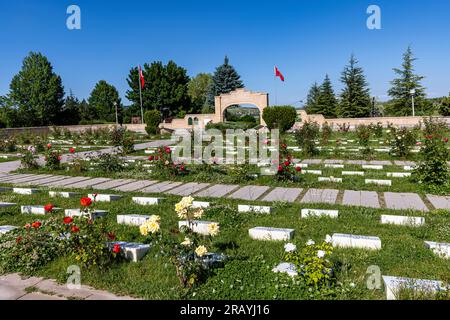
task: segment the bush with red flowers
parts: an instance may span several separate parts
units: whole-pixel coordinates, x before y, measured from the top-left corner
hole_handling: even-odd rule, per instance
[[[53,150],[51,144],[48,144],[48,149],[45,156],[45,167],[50,170],[57,170],[61,169],[61,162],[62,158],[60,152],[57,150]]]
[[[185,164],[181,163],[175,163],[172,159],[172,151],[170,147],[166,146],[165,147],[161,147],[157,149],[157,154],[149,157],[149,161],[155,164],[153,174],[161,178],[169,178],[177,176],[183,176],[188,174],[189,172]]]
[[[277,171],[277,179],[281,181],[292,181],[296,182],[300,181],[301,177],[299,174],[301,173],[301,168],[294,165],[292,156],[289,152],[285,143],[281,143],[280,148],[280,158]]]

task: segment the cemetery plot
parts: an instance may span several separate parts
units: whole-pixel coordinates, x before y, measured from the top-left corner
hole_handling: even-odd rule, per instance
[[[156,205],[160,204],[163,200],[163,198],[144,197],[134,197],[133,196],[132,201],[140,205]]]
[[[251,238],[256,240],[277,241],[286,241],[292,239],[293,236],[295,231],[294,229],[275,228],[265,227],[254,227],[256,228],[249,229],[249,234]]]
[[[434,253],[440,257],[447,259],[449,259],[450,257],[450,243],[441,243],[429,241],[425,241],[425,246],[433,251]]]
[[[249,212],[262,213],[269,214],[272,212],[272,208],[267,206],[261,206],[243,205],[238,205],[238,211],[244,213]]]
[[[178,226],[180,230],[184,227],[188,227],[189,228],[196,233],[201,234],[207,236],[210,234],[208,227],[212,224],[216,224],[218,225],[220,224],[216,222],[204,221],[197,221],[199,220],[193,221],[190,225],[188,221],[182,220],[184,221],[179,221]]]
[[[117,201],[121,199],[123,197],[120,195],[102,194],[88,194],[88,197],[92,200],[96,202],[108,202]]]
[[[414,217],[402,216],[386,215],[382,215],[381,218],[381,223],[384,224],[391,224],[409,226],[421,226],[425,224],[425,218],[421,217]]]
[[[444,290],[443,283],[439,281],[418,279],[413,279],[409,278],[388,276],[382,276],[385,288],[387,300],[397,300],[399,294],[401,290],[412,290],[417,292],[421,292],[427,294],[435,294],[440,291]]]
[[[66,209],[65,212],[65,216],[68,217],[90,217],[93,219],[104,217],[108,214],[108,211],[102,210],[94,210],[91,212],[87,212],[83,211],[80,209]]]
[[[117,223],[120,224],[128,225],[133,226],[140,226],[150,219],[151,217],[147,215],[117,215]]]
[[[380,238],[371,236],[367,236],[347,234],[339,234],[335,233],[337,234],[333,234],[332,239],[333,246],[347,248],[357,248],[375,250],[381,250],[381,242]]]
[[[301,217],[303,218],[314,217],[319,217],[323,216],[333,218],[338,218],[339,212],[338,210],[329,210],[311,209],[302,209],[301,213]]]

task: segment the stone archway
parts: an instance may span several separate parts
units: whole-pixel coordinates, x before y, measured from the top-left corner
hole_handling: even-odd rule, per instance
[[[215,115],[219,122],[224,122],[224,113],[227,108],[233,105],[248,104],[255,105],[259,109],[260,113],[260,125],[266,125],[262,117],[264,109],[269,106],[269,95],[266,93],[252,92],[245,89],[237,89],[229,93],[220,95],[215,97]]]

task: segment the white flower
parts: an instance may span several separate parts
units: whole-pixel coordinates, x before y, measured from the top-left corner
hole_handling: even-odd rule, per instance
[[[352,288],[356,287],[356,284],[352,282],[351,284],[350,282],[350,287],[352,287]]]
[[[317,254],[317,257],[321,259],[325,256],[326,252],[325,254],[325,251],[321,250],[319,250]]]
[[[330,235],[326,235],[325,242],[327,243],[331,243],[332,241],[332,237]]]
[[[191,246],[192,243],[190,239],[189,238],[185,238],[184,242],[181,243],[181,245],[186,246]]]
[[[220,229],[218,224],[216,223],[212,223],[208,225],[208,232],[210,236],[217,236],[219,233]]]
[[[286,243],[284,247],[285,251],[286,252],[288,253],[296,251],[297,247],[296,245],[291,243]]]
[[[308,246],[316,245],[314,244],[316,243],[312,240],[307,240],[309,241],[305,244]]]
[[[199,246],[195,251],[196,255],[200,257],[202,257],[208,253],[208,251],[205,246]]]

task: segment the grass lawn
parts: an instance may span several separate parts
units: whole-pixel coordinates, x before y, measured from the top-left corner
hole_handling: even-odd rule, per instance
[[[340,209],[339,219],[323,218],[301,219],[300,212],[304,205],[276,203],[272,214],[237,213],[237,205],[244,202],[225,199],[202,199],[216,204],[208,210],[202,220],[220,222],[221,231],[211,252],[223,252],[231,257],[223,268],[216,269],[207,282],[188,292],[180,290],[174,267],[166,257],[161,255],[159,247],[153,247],[143,260],[137,263],[122,262],[106,271],[91,270],[82,272],[82,283],[119,294],[130,295],[147,299],[373,299],[385,299],[383,290],[368,290],[366,284],[368,267],[374,265],[379,267],[383,275],[450,281],[450,262],[436,256],[424,246],[424,241],[450,242],[450,211],[437,211],[426,213],[407,211],[396,211],[324,205],[308,205],[307,208]],[[381,237],[382,251],[372,251],[349,249],[336,249],[332,256],[339,285],[329,295],[315,296],[286,275],[274,273],[270,270],[283,260],[285,242],[257,241],[248,237],[248,228],[263,226],[295,229],[294,243],[301,249],[309,239],[321,242],[327,234],[346,233]],[[106,218],[111,230],[115,232],[118,240],[138,242],[146,241],[137,228],[116,224],[116,214],[155,214],[161,216],[162,232],[183,239],[182,235],[176,233],[178,219],[174,211],[174,205],[181,197],[167,196],[159,206],[141,206],[133,203],[130,198],[138,193],[126,193],[122,199],[113,203],[97,203],[96,208],[110,211]],[[1,201],[29,205],[43,205],[50,203],[62,208],[79,208],[79,199],[48,198],[48,192],[30,196],[2,193]],[[53,278],[65,282],[67,267],[76,263],[68,257],[63,256],[41,267],[36,274]],[[426,217],[426,225],[421,228],[385,225],[379,223],[381,214],[393,214]],[[0,225],[12,225],[21,226],[47,217],[22,215],[19,206],[0,210]],[[55,213],[62,218],[64,213]],[[87,190],[79,192],[85,195]]]

